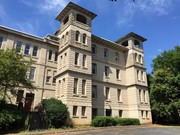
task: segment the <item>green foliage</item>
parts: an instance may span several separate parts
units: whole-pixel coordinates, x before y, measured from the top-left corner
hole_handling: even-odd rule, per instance
[[[115,118],[107,116],[97,116],[94,120],[93,118],[91,125],[95,127],[102,127],[111,126],[115,126],[117,123]]]
[[[153,114],[153,118],[156,123],[167,124],[176,124],[180,122],[179,116],[180,116],[180,65],[180,47],[176,45],[175,49],[169,51],[165,51],[154,59],[152,64],[153,70],[152,74],[150,78],[150,95],[152,110]]]
[[[139,119],[133,118],[122,118],[118,117],[116,118],[117,124],[118,126],[122,126],[131,125],[140,125],[140,123]]]
[[[44,120],[46,120],[48,124],[48,127],[52,127],[57,128],[64,126],[65,126],[66,122],[66,121],[69,117],[69,114],[68,109],[65,104],[64,105],[61,101],[54,98],[50,98],[52,99],[46,99],[42,101],[42,107],[45,113],[40,113],[43,114],[45,118]]]
[[[6,104],[1,102],[0,105],[3,105],[0,108],[0,131],[5,131],[9,130],[16,129],[16,130],[24,127],[24,123],[25,119],[24,113],[23,115],[22,112],[18,111],[17,106],[13,105]]]
[[[9,50],[3,51],[5,50],[0,50],[0,88],[0,94],[3,98],[5,100],[10,99],[7,94],[7,92],[11,92],[12,95],[16,96],[18,89],[22,89],[22,86],[24,89],[24,87],[28,89],[34,89],[34,87],[30,81],[29,81],[27,72],[30,68],[31,63],[32,64],[31,60],[25,60],[23,56],[19,54],[14,50]]]

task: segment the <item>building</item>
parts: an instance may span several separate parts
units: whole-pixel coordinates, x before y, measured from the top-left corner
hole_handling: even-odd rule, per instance
[[[39,104],[42,99],[54,97],[60,100],[67,105],[71,116],[76,124],[88,124],[96,116],[114,116],[122,117],[139,118],[142,123],[150,123],[152,122],[146,74],[146,70],[144,62],[144,58],[143,43],[146,39],[132,32],[114,42],[102,38],[92,34],[91,31],[91,21],[97,16],[95,14],[71,2],[61,11],[56,20],[60,21],[61,27],[52,35],[47,35],[46,37],[42,38],[0,26],[0,49],[14,48],[21,54],[28,58],[30,55],[35,62],[30,69],[30,74],[29,78],[38,86],[38,91],[31,91],[19,90],[17,99],[14,99],[14,102],[21,101],[24,96],[26,110],[35,110],[35,107]]]

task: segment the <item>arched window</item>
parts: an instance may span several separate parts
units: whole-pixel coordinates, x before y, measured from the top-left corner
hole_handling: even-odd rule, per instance
[[[76,31],[76,35],[75,40],[78,41],[79,41],[80,32],[78,31]]]
[[[108,49],[105,48],[104,51],[104,57],[107,58],[109,57],[109,54]]]
[[[64,34],[62,37],[62,42],[60,43],[64,44]]]
[[[140,42],[138,40],[134,40],[134,45],[139,48],[140,46]]]
[[[135,61],[138,62],[137,59],[137,53],[135,53]]]
[[[138,60],[139,63],[141,63],[141,55],[139,55]]]
[[[119,61],[119,53],[117,51],[115,54],[115,61]]]
[[[93,44],[92,47],[92,53],[95,54],[97,53],[97,50],[96,45]]]
[[[86,34],[83,34],[83,44],[86,44],[86,38],[87,38]]]
[[[68,32],[66,32],[65,41],[66,42],[68,42]]]
[[[68,16],[64,19],[63,24],[66,24],[68,22],[69,18],[69,16]]]
[[[77,14],[76,19],[78,21],[82,23],[86,24],[87,21],[86,17],[80,14]]]

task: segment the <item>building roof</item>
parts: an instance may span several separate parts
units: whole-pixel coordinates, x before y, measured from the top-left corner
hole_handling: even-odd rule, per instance
[[[92,42],[98,43],[106,46],[111,47],[115,49],[121,49],[119,50],[125,51],[129,50],[129,49],[121,45],[114,42],[108,40],[101,37],[95,36],[97,35],[92,35]]]
[[[78,11],[89,16],[93,19],[97,16],[97,15],[86,9],[82,7],[79,7],[81,6],[74,4],[76,3],[69,2],[67,6],[62,10],[56,18],[56,20],[61,21],[64,16],[67,15],[70,10],[73,9]]]
[[[130,37],[134,37],[134,38],[138,39],[143,42],[147,40],[147,39],[135,33],[131,32],[130,33],[124,36],[116,41],[114,42],[118,43],[125,40],[126,39]]]
[[[47,38],[43,38],[30,34],[26,33],[21,31],[15,30],[14,29],[3,26],[0,25],[0,31],[2,31],[6,33],[9,33],[24,37],[25,38],[31,39],[39,42],[47,43],[47,42],[45,39]],[[48,42],[49,44],[57,46],[59,45],[56,43],[52,43]]]

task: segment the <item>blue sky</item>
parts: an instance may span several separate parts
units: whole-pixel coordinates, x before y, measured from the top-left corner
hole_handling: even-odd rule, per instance
[[[173,49],[175,45],[180,45],[180,0],[136,0],[136,2],[132,2],[132,0],[117,0],[117,2],[113,2],[109,0],[71,0],[73,2],[97,14],[97,17],[93,20],[92,29],[92,33],[98,36],[105,38],[109,40],[114,41],[130,32],[134,32],[143,36],[148,39],[144,44],[145,56],[145,63],[147,68],[147,72],[150,73],[152,69],[150,67],[153,58],[154,58],[164,50],[168,50]],[[52,34],[60,27],[60,23],[54,19],[58,14],[66,5],[70,0],[0,0],[0,25],[1,25],[15,29],[38,36],[43,37],[48,34]]]

